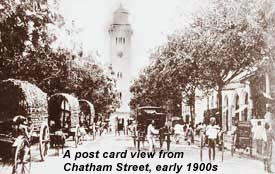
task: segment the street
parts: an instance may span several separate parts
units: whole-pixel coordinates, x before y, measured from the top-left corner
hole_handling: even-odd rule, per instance
[[[32,163],[31,174],[41,174],[64,173],[64,165],[67,163],[85,164],[89,163],[98,164],[108,164],[114,166],[112,173],[116,173],[117,168],[114,167],[120,162],[123,169],[122,164],[133,165],[145,165],[149,163],[152,173],[160,173],[155,170],[158,164],[160,169],[162,165],[162,171],[169,170],[164,173],[193,173],[188,171],[188,164],[200,163],[199,148],[197,145],[177,144],[171,143],[171,152],[184,152],[183,158],[161,158],[157,155],[152,158],[130,158],[127,154],[127,158],[93,158],[95,159],[81,158],[74,160],[73,154],[76,152],[95,152],[99,149],[99,153],[108,152],[125,152],[125,150],[132,152],[136,151],[133,145],[132,137],[126,136],[116,136],[112,134],[98,136],[95,141],[89,139],[77,148],[72,148],[74,143],[69,141],[66,143],[68,147],[65,149],[63,154],[65,154],[66,150],[70,149],[70,158],[63,158],[63,155],[57,156],[56,154],[56,150],[52,149],[50,150],[48,158],[43,162],[40,161],[38,146],[34,145],[32,149]],[[263,163],[257,160],[250,159],[246,156],[238,154],[232,157],[229,151],[225,151],[224,156],[224,162],[221,161],[221,152],[217,152],[216,162],[212,163],[217,165],[217,171],[201,172],[195,172],[198,173],[206,173],[239,174],[247,172],[250,174],[260,174],[264,173],[263,168]],[[1,165],[0,174],[7,174],[11,173],[11,167]],[[207,149],[204,149],[203,154],[203,162],[207,164],[208,162],[208,158]],[[146,142],[141,151],[148,151],[148,146]],[[133,169],[128,166],[128,170],[124,173],[131,171]],[[65,173],[82,173],[84,172],[67,172]],[[157,148],[157,154],[161,151]],[[138,171],[134,171],[131,173],[139,173]],[[100,173],[111,173],[109,172],[97,172]],[[191,170],[195,170],[195,168],[191,168]],[[165,164],[167,168],[163,167]]]

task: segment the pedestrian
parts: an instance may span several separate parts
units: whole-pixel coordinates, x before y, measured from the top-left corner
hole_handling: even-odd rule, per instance
[[[115,135],[118,135],[118,125],[119,121],[117,116],[115,119],[114,127],[115,133]]]
[[[194,133],[192,125],[188,125],[186,132],[186,137],[188,145],[189,145],[194,142]]]
[[[87,133],[86,130],[87,124],[87,120],[86,122],[85,116],[83,112],[81,112],[79,118],[79,133],[80,135],[79,140],[79,144],[82,144],[83,140]]]
[[[265,129],[264,146],[264,161],[265,171],[266,171],[270,173],[272,172],[271,169],[272,154],[272,150],[273,142],[271,141],[275,141],[275,136],[274,136],[272,128],[271,128],[269,123],[266,122],[265,125]]]
[[[147,130],[147,138],[149,145],[149,152],[152,152],[154,148],[155,151],[155,144],[156,144],[154,135],[159,134],[159,132],[156,128],[155,130],[155,122],[153,119],[152,122],[148,125]]]
[[[269,123],[271,128],[274,130],[275,130],[275,121],[274,123],[275,118],[273,113],[271,111],[271,104],[267,103],[269,104],[266,104],[266,113],[264,117],[265,118],[265,122]]]
[[[196,130],[195,131],[197,136],[200,136],[200,133],[203,127],[202,123],[200,121],[196,126]]]
[[[215,117],[211,117],[210,119],[210,123],[206,128],[206,135],[208,138],[208,147],[209,151],[208,156],[209,154],[209,159],[211,162],[211,151],[213,151],[212,158],[214,162],[215,160],[215,154],[216,142],[218,134],[220,130],[219,126],[217,124],[216,126],[216,121]]]
[[[253,137],[256,143],[256,152],[259,154],[257,155],[262,155],[263,145],[263,140],[265,135],[265,131],[261,124],[261,121],[258,121],[256,126],[253,131],[254,131],[254,137]]]
[[[178,123],[176,123],[174,127],[174,137],[176,144],[179,144],[180,140],[180,139],[183,135],[184,134],[183,130],[183,126]]]
[[[120,137],[120,132],[123,131],[124,131],[123,126],[123,121],[120,117],[118,120],[118,134]]]

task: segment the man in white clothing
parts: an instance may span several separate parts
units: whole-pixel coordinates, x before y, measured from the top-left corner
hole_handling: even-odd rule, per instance
[[[209,159],[211,162],[211,149],[213,152],[213,160],[215,160],[215,151],[216,141],[218,134],[220,130],[219,126],[215,125],[216,121],[217,120],[213,117],[210,118],[210,123],[206,128],[206,136],[208,136],[208,141],[209,155]]]
[[[257,125],[254,129],[253,132],[254,130],[254,135],[253,137],[256,143],[256,152],[260,155],[262,154],[263,148],[263,141],[265,138],[265,132],[264,128],[261,124],[261,121],[259,121],[258,120]]]
[[[155,130],[154,124],[155,126],[155,122],[153,119],[152,122],[148,125],[147,130],[147,138],[149,145],[149,151],[152,152],[156,143],[155,144],[155,140],[154,135],[158,134],[159,132],[156,128]]]

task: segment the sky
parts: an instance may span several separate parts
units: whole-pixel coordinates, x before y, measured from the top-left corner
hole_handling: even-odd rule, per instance
[[[130,13],[130,20],[134,33],[132,39],[132,54],[131,61],[133,62],[131,67],[132,75],[136,76],[141,69],[149,64],[149,55],[152,50],[166,41],[167,35],[178,29],[183,28],[187,23],[191,21],[191,16],[206,7],[207,1],[205,0],[60,0],[60,10],[67,22],[74,20],[74,24],[79,32],[76,35],[78,45],[82,45],[85,52],[92,52],[98,56],[97,58],[103,63],[108,63],[110,59],[109,52],[109,42],[108,29],[112,21],[112,13],[118,8],[121,3]]]

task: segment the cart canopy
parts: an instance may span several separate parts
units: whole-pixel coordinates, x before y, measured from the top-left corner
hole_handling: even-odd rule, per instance
[[[57,129],[58,128],[64,128],[66,125],[70,127],[76,127],[79,123],[79,117],[80,109],[79,102],[77,98],[69,94],[63,93],[58,93],[51,96],[48,103],[49,103],[49,118],[50,126],[53,121]]]
[[[155,125],[157,129],[158,129],[165,126],[166,118],[166,113],[165,113],[163,108],[154,106],[145,106],[137,108],[137,119],[138,129],[143,130],[141,131],[146,131],[146,129],[150,123],[154,120],[156,125]]]
[[[94,105],[90,102],[88,100],[82,99],[80,101],[79,99],[80,111],[84,113],[86,120],[90,126],[91,124],[92,126],[92,124],[94,121],[95,116],[95,112]]]
[[[11,120],[15,115],[20,115],[31,118],[35,125],[36,124],[47,119],[47,113],[48,107],[47,98],[47,94],[45,93],[39,88],[35,85],[28,82],[14,79],[7,79],[9,80],[4,80],[0,82],[0,122]]]

